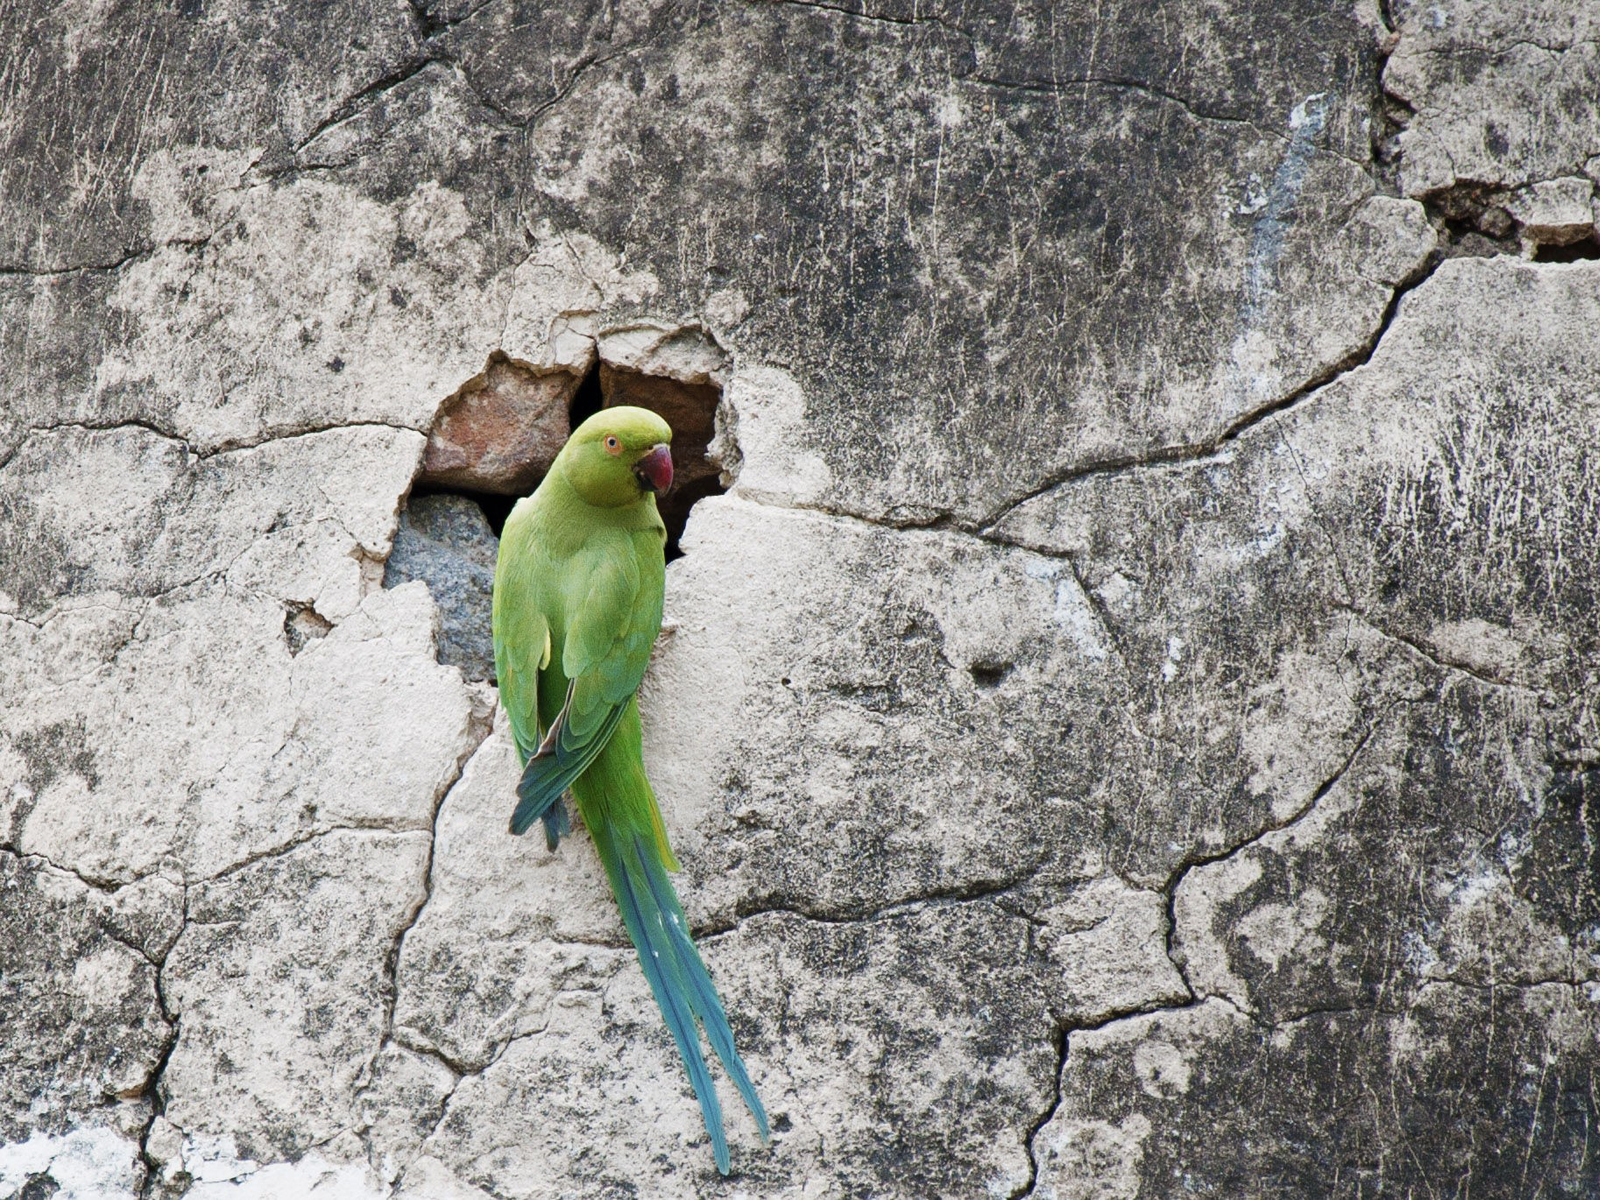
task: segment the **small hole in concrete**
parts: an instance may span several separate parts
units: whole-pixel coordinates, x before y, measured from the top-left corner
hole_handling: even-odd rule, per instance
[[[325,637],[333,628],[331,623],[308,604],[290,605],[283,624],[283,635],[292,657],[298,655],[308,642]]]
[[[997,687],[1013,669],[1013,663],[1000,661],[981,661],[970,664],[969,673],[978,687],[989,688]]]
[[[711,382],[687,382],[598,362],[581,377],[570,371],[543,371],[497,350],[491,354],[484,370],[441,404],[385,570],[384,587],[423,579],[440,611],[439,659],[462,669],[467,679],[494,681],[491,628],[492,582],[499,535],[516,502],[536,489],[571,429],[604,407],[625,404],[645,407],[662,415],[673,428],[674,489],[657,503],[667,530],[666,560],[681,557],[680,540],[691,508],[699,499],[723,492],[718,469],[707,456],[721,389]]]
[[[1542,244],[1535,249],[1532,260],[1536,262],[1568,262],[1600,260],[1600,239],[1593,235],[1564,245]]]

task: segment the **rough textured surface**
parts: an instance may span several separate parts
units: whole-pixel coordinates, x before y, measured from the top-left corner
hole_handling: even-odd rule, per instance
[[[1600,798],[1600,269],[1594,236],[1596,27],[1583,4],[1195,1],[1028,5],[352,3],[0,8],[0,717],[0,1195],[516,1199],[563,1196],[1583,1196],[1599,1192]],[[769,1150],[732,1121],[735,1179],[717,1178],[696,1109],[581,831],[555,855],[503,832],[517,768],[472,641],[493,535],[412,486],[452,445],[503,465],[455,485],[524,488],[539,468],[473,405],[531,397],[553,424],[588,371],[609,392],[690,404],[681,446],[707,442],[729,494],[696,504],[667,583],[667,623],[643,690],[647,756],[680,858],[684,900],[775,1126]]]
[[[460,668],[466,680],[493,681],[495,672],[491,630],[493,581],[499,544],[482,510],[474,501],[462,495],[430,494],[411,497],[403,512],[385,568],[384,586],[393,588],[416,579],[425,583],[440,613],[436,644],[439,662]]]
[[[566,370],[537,373],[496,350],[484,370],[443,403],[431,427],[418,480],[425,485],[446,486],[513,495],[526,495],[544,474],[569,434],[568,408],[581,380]]]

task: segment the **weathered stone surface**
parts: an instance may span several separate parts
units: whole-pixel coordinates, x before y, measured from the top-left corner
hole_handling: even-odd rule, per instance
[[[1530,1157],[1513,1148],[1511,1116],[1475,1106],[1477,1095],[1515,1095],[1514,1107],[1587,1092],[1595,1052],[1596,898],[1589,845],[1595,629],[1579,615],[1592,603],[1600,513],[1585,480],[1599,446],[1593,400],[1600,361],[1556,349],[1600,317],[1597,268],[1452,259],[1409,295],[1370,363],[1215,454],[1155,471],[1127,471],[1067,484],[1008,516],[1003,535],[1073,555],[1140,677],[1155,682],[1165,652],[1167,687],[1216,669],[1171,648],[1209,647],[1268,720],[1239,742],[1246,789],[1272,788],[1290,763],[1343,758],[1302,804],[1269,804],[1216,849],[1199,843],[1174,885],[1172,956],[1205,1004],[1166,1016],[1112,1022],[1102,1034],[1070,1035],[1061,1109],[1039,1136],[1040,1194],[1161,1196],[1176,1169],[1196,1187],[1226,1193],[1268,1179],[1267,1194],[1299,1195],[1335,1174],[1367,1188],[1394,1186],[1391,1146],[1404,1144],[1494,1190],[1558,1195],[1595,1186],[1573,1102]],[[1238,1146],[1221,1111],[1251,1131],[1248,1154],[1215,1155],[1196,1122]],[[1397,1098],[1385,1119],[1353,1111],[1339,1097],[1375,1088]],[[1479,1029],[1504,1005],[1505,1030]],[[1339,712],[1353,701],[1353,747]],[[1166,736],[1188,743],[1181,716]],[[1254,673],[1277,660],[1271,685]]]
[[[438,658],[442,664],[459,667],[467,680],[493,680],[495,668],[491,630],[493,584],[498,542],[482,511],[473,500],[457,495],[412,496],[403,512],[385,568],[384,585],[391,588],[416,579],[424,583],[439,611]]]
[[[429,432],[419,483],[514,495],[527,495],[546,471],[570,432],[568,410],[581,379],[568,371],[535,372],[525,364],[513,362],[501,351],[493,352],[483,374],[476,376],[444,402]]]
[[[1584,177],[1570,177],[1536,183],[1511,194],[1506,201],[1507,210],[1517,222],[1526,245],[1533,249],[1542,244],[1564,245],[1593,236],[1596,224],[1593,203],[1594,182]]]
[[[776,1194],[797,1193],[813,1162],[826,1152],[832,1189],[959,1195],[1021,1188],[1029,1174],[1022,1131],[1047,1100],[1051,1021],[1038,996],[1025,921],[981,904],[927,908],[860,924],[818,924],[787,914],[752,919],[733,934],[703,942],[710,966],[733,1013],[744,1056],[763,1084],[776,1132],[772,1149],[760,1150],[749,1121],[730,1112],[730,1135],[745,1186]],[[568,967],[541,1028],[514,1039],[482,1072],[463,1079],[425,1150],[449,1165],[457,1176],[496,1194],[557,1195],[581,1185],[605,1195],[627,1190],[643,1175],[666,1194],[717,1186],[696,1105],[629,950],[609,952],[614,961],[598,976]],[[979,978],[961,968],[983,945],[1007,948]],[[544,1113],[547,1120],[519,1128],[494,1117],[508,1110]],[[574,1125],[596,1130],[596,1139],[575,1144],[563,1130]],[[843,1099],[866,1091],[876,1098],[867,1106]]]
[[[580,835],[554,856],[503,831],[519,768],[502,729],[481,747],[440,810],[429,900],[406,939],[400,960],[396,1038],[447,1059],[466,1072],[422,1150],[494,1194],[557,1194],[585,1182],[604,1191],[646,1171],[668,1191],[714,1181],[697,1109],[614,910],[603,876]],[[1044,1102],[1051,1022],[1037,983],[1051,956],[1035,948],[1026,919],[983,901],[913,906],[860,923],[816,921],[785,913],[750,918],[733,933],[701,940],[751,1069],[768,1081],[763,1090],[779,1136],[774,1159],[758,1151],[748,1120],[730,1119],[746,1178],[780,1190],[824,1144],[834,1146],[838,1178],[876,1191],[910,1178],[923,1191],[965,1191],[1000,1178],[1008,1189],[1026,1178],[1026,1159],[1017,1131]],[[958,971],[979,945],[999,938],[1012,949],[979,981]],[[840,1101],[840,1067],[878,1098],[871,1113]],[[537,1108],[546,1118],[530,1126],[506,1124],[493,1112]],[[927,1127],[901,1126],[894,1114],[907,1109],[931,1114]],[[573,1126],[600,1131],[595,1139],[575,1146],[563,1131]],[[906,1055],[906,1046],[939,1046],[938,1055]]]
[[[31,1134],[64,1135],[82,1126],[101,1126],[107,1104],[137,1113],[117,1112],[110,1124],[135,1135],[149,1113],[145,1090],[164,1054],[171,1031],[158,999],[155,972],[179,921],[178,887],[153,879],[112,891],[98,889],[41,859],[0,852],[0,1050],[5,1059],[0,1134],[7,1142],[27,1141]]]
[[[382,1040],[392,985],[385,966],[396,942],[425,897],[424,874],[429,848],[427,834],[338,829],[280,855],[269,856],[190,889],[185,928],[164,967],[165,990],[179,1022],[179,1037],[161,1082],[165,1117],[185,1133],[185,1170],[196,1177],[219,1174],[215,1164],[294,1158],[355,1124],[357,1083]]]
[[[1031,6],[449,3],[6,9],[0,188],[0,860],[7,1047],[23,1070],[0,1091],[0,1192],[458,1198],[631,1194],[1103,1196],[1594,1193],[1598,768],[1600,274],[1579,234],[1596,164],[1593,21],[1581,5],[1189,0]],[[439,663],[443,605],[400,573],[397,525],[442,410],[498,353],[540,378],[664,379],[692,400],[729,495],[694,509],[643,698],[649,761],[684,868],[680,889],[776,1127],[770,1150],[728,1105],[738,1179],[715,1176],[696,1109],[581,830],[556,856],[504,832],[517,766],[484,686]]]
[[[1437,983],[1404,1012],[1373,1010],[1318,1012],[1272,1026],[1258,1026],[1216,998],[1190,1009],[1139,1018],[1071,1037],[1059,1109],[1037,1136],[1038,1196],[1128,1198],[1170,1195],[1175,1189],[1281,1197],[1387,1192],[1416,1169],[1408,1159],[1424,1146],[1439,1169],[1428,1183],[1445,1195],[1465,1181],[1490,1194],[1549,1196],[1590,1192],[1596,1181],[1588,1119],[1595,1080],[1596,1012],[1594,997],[1561,983],[1491,991]]]
[[[16,454],[0,482],[0,505],[10,500],[25,542],[13,576],[17,669],[2,692],[8,741],[34,767],[6,797],[17,847],[96,878],[122,882],[169,866],[179,878],[203,878],[266,850],[339,824],[427,828],[433,806],[473,742],[473,702],[432,658],[432,607],[423,588],[375,591],[380,558],[393,534],[398,495],[414,467],[421,440],[417,434],[359,428],[275,442],[256,449],[201,459],[174,441],[135,428],[106,432],[68,430],[35,436]],[[284,629],[286,607],[305,604],[339,626],[294,654]],[[52,654],[58,635],[86,659],[69,673]],[[390,491],[379,499],[370,489],[387,474]],[[387,715],[397,708],[416,717],[398,725]]]
[[[1383,88],[1412,109],[1400,138],[1400,172],[1405,194],[1420,197],[1466,183],[1506,189],[1579,173],[1600,146],[1600,111],[1592,101],[1600,84],[1600,18],[1590,6],[1554,0],[1403,0],[1390,6],[1398,40],[1383,72]]]
[[[1247,411],[1284,396],[1352,355],[1374,334],[1389,292],[1357,259],[1323,253],[1373,187],[1341,152],[1366,153],[1360,128],[1374,91],[1365,73],[1368,31],[1320,6],[1292,19],[1280,5],[1222,14],[1199,4],[1174,17],[1186,33],[1163,37],[1145,5],[1125,5],[1091,36],[1087,15],[1029,21],[1025,37],[995,12],[878,21],[798,4],[731,10],[636,45],[577,81],[574,99],[543,114],[530,160],[536,213],[573,206],[632,262],[649,262],[665,289],[706,299],[735,280],[749,305],[739,329],[799,378],[810,419],[796,432],[834,473],[832,504],[863,513],[922,520],[944,512],[981,517],[1040,475],[1108,457],[1215,436]],[[1283,54],[1271,83],[1194,71],[1191,44],[1220,56],[1231,35],[1276,46]],[[711,129],[726,128],[730,95],[763,98],[716,154],[699,154]],[[799,62],[750,54],[749,46],[817,46]],[[1326,299],[1312,322],[1290,298],[1312,292]],[[657,214],[663,226],[630,223],[640,205]],[[955,403],[956,394],[987,397],[981,406]],[[686,155],[710,165],[685,176]],[[1158,189],[1111,182],[1154,178]],[[664,245],[656,228],[680,231]],[[840,354],[841,337],[861,352]]]

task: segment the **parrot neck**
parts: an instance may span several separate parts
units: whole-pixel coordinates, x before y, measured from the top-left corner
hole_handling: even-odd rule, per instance
[[[535,493],[535,501],[550,506],[550,511],[581,538],[585,532],[598,526],[627,531],[633,531],[657,527],[664,529],[653,493],[641,490],[636,498],[625,504],[609,506],[592,503],[574,486],[559,459],[556,468],[551,470]]]

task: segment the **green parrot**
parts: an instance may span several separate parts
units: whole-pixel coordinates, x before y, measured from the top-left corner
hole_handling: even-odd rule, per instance
[[[665,529],[655,502],[671,485],[670,428],[658,415],[639,407],[604,408],[576,428],[533,495],[517,502],[503,529],[493,592],[493,637],[499,689],[523,767],[510,831],[520,835],[541,820],[550,851],[571,828],[561,796],[570,790],[604,866],[640,963],[684,1062],[701,1108],[719,1172],[729,1172],[729,1154],[718,1101],[701,1050],[696,1017],[756,1120],[763,1142],[769,1139],[768,1120],[735,1047],[724,1009],[691,938],[684,914],[666,873],[679,869],[642,761],[640,717],[635,697],[662,619]]]

